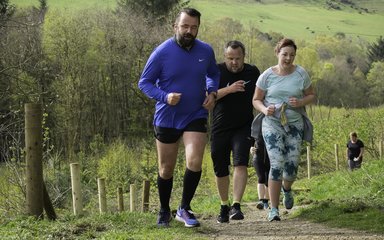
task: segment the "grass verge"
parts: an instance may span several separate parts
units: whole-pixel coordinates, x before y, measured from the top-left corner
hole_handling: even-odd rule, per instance
[[[0,234],[3,239],[95,239],[137,239],[141,240],[152,239],[163,239],[167,240],[174,239],[205,239],[197,232],[202,230],[198,228],[185,228],[183,224],[176,221],[171,222],[171,228],[165,228],[159,229],[156,225],[156,215],[151,213],[124,212],[119,214],[93,214],[79,218],[73,216],[69,214],[63,215],[56,221],[51,221],[45,220],[37,221],[31,217],[20,217],[7,222],[0,227]]]
[[[295,187],[307,189],[309,191],[300,191],[297,195],[298,202],[302,204],[310,204],[308,208],[304,208],[296,213],[296,216],[336,227],[343,227],[358,230],[362,230],[384,234],[384,231],[384,198],[384,176],[382,173],[384,169],[384,161],[377,160],[363,163],[362,168],[352,172],[346,171],[341,171],[317,176],[309,180],[307,179],[298,181]]]

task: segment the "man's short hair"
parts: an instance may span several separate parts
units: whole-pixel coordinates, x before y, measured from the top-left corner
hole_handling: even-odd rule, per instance
[[[241,48],[244,55],[245,55],[245,47],[243,43],[239,41],[235,40],[234,40],[227,42],[227,43],[225,47],[225,50],[229,47],[233,48],[231,49],[236,49],[240,47]]]
[[[196,17],[198,20],[199,25],[200,25],[200,21],[201,13],[197,10],[193,8],[184,8],[182,9],[181,9],[175,20],[175,24],[177,24],[179,22],[181,14],[184,13],[185,13],[190,16],[192,17]]]

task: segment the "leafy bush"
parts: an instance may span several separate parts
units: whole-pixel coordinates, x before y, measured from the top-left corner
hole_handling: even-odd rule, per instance
[[[141,182],[143,179],[141,164],[141,159],[134,149],[128,149],[124,143],[120,140],[118,140],[109,146],[104,156],[99,160],[98,167],[98,178],[105,178],[110,189],[117,189],[117,187],[122,187],[126,190],[129,189],[129,184],[132,184],[136,182]]]

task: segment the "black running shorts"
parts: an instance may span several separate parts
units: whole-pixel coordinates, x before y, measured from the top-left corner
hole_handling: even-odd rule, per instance
[[[216,177],[223,177],[229,175],[229,167],[231,164],[230,158],[232,152],[233,164],[235,166],[248,166],[249,162],[250,148],[252,146],[253,140],[250,135],[250,126],[244,126],[244,127],[223,132],[219,133],[212,134],[211,139],[211,157],[213,161],[214,170]]]
[[[156,139],[163,143],[176,143],[180,138],[183,134],[183,133],[187,131],[196,132],[201,132],[206,133],[207,131],[207,119],[203,118],[204,119],[198,119],[194,120],[191,122],[183,129],[168,128],[162,127],[154,126],[154,135]]]

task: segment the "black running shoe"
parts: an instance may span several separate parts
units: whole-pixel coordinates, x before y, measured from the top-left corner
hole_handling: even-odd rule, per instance
[[[244,219],[244,215],[241,211],[240,204],[238,203],[234,203],[236,204],[233,204],[229,212],[229,216],[231,220],[242,220]]]
[[[160,228],[164,228],[169,227],[169,224],[172,219],[170,210],[162,210],[164,209],[160,210],[159,215],[158,213],[157,226]]]
[[[229,223],[229,213],[230,207],[227,205],[221,205],[220,213],[217,218],[217,223]]]
[[[258,201],[256,205],[257,209],[261,210],[264,209],[264,205],[263,201],[259,201],[259,203]]]

